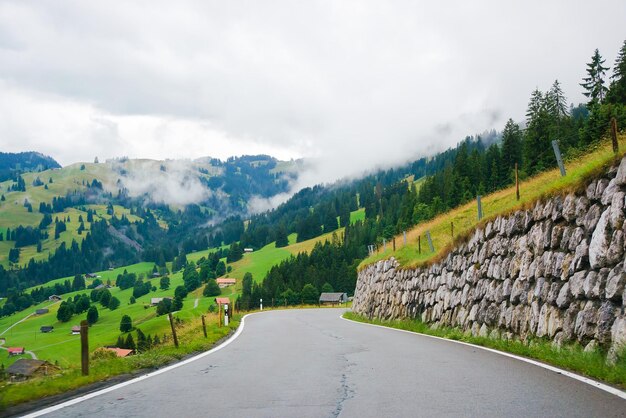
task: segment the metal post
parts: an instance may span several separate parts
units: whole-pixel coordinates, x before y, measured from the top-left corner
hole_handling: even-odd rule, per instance
[[[262,312],[263,308],[263,300],[264,299],[260,298],[260,309]]]
[[[224,309],[224,325],[227,326],[228,326],[229,321],[228,312],[228,304],[225,304]]]
[[[405,247],[407,243],[407,238],[406,231],[403,231],[403,243]]]
[[[562,177],[566,176],[566,171],[563,162],[558,143],[556,140],[552,140],[552,145],[555,155],[560,171]]]
[[[88,336],[89,323],[84,319],[80,324],[81,348],[81,361],[82,375],[85,376],[89,375],[89,359]]]
[[[518,167],[518,163],[515,163],[515,175],[516,193],[516,199],[518,200],[520,199],[519,184]]]
[[[611,117],[611,133],[613,149],[614,153],[618,154],[619,150],[619,146],[617,138],[617,122],[615,117]]]
[[[179,346],[173,318],[171,312],[167,314],[168,315],[171,327],[174,343],[175,347],[178,348]]]
[[[426,235],[429,247],[431,252],[434,252],[435,250],[433,245],[432,240],[430,233],[430,231],[426,231]]]
[[[205,339],[206,338],[208,338],[207,334],[205,318],[205,315],[203,315],[201,316],[202,322],[202,326]]]
[[[477,202],[478,218],[479,222],[483,217],[482,205],[481,200],[481,195],[477,195]]]
[[[383,252],[387,251],[386,250],[386,239],[383,238]]]

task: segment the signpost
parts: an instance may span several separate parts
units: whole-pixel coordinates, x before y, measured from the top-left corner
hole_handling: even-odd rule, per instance
[[[562,158],[558,144],[557,140],[552,140],[552,145],[555,155],[560,171],[562,177],[566,177],[566,172]]]
[[[224,307],[224,325],[227,326],[228,326],[229,321],[228,312],[228,304],[225,304]]]
[[[264,299],[260,298],[260,309],[262,312],[263,308],[263,300]]]
[[[432,241],[430,233],[430,231],[426,231],[426,235],[429,247],[431,252],[434,252],[435,250]]]

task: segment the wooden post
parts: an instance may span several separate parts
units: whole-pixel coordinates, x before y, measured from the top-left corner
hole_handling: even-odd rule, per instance
[[[516,198],[519,202],[520,199],[519,184],[518,166],[518,163],[515,163],[515,175],[516,193]]]
[[[202,322],[202,326],[205,339],[206,338],[208,338],[207,333],[205,318],[205,316],[203,315],[201,316]]]
[[[222,321],[221,307],[221,303],[218,303],[218,327],[221,327]]]
[[[454,238],[454,225],[452,221],[451,224],[451,237]]]
[[[556,159],[556,160],[560,170],[561,176],[564,177],[566,176],[566,172],[565,168],[557,141],[553,139],[552,144],[553,149]]]
[[[430,233],[430,231],[426,231],[426,235],[429,247],[431,253],[435,252],[434,245],[433,247],[432,239]]]
[[[403,245],[406,246],[407,242],[407,238],[406,231],[403,231]]]
[[[85,376],[89,375],[89,359],[88,336],[89,323],[84,319],[80,324],[81,348],[81,361],[82,375]]]
[[[396,240],[394,235],[393,242],[393,250],[395,253],[396,249]]]
[[[418,253],[421,254],[421,236],[422,235],[418,236]]]
[[[178,348],[179,346],[173,318],[171,312],[167,314],[168,315],[171,327],[174,343],[175,347]]]
[[[619,146],[617,138],[617,122],[615,117],[611,117],[611,133],[613,149],[614,153],[618,154],[619,150]]]
[[[483,218],[482,206],[481,199],[481,195],[477,195],[477,210],[478,214],[477,217],[479,221]]]

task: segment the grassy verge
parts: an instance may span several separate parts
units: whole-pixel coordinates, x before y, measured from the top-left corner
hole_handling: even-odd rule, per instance
[[[564,345],[560,348],[555,348],[548,339],[533,338],[526,341],[500,339],[474,336],[457,328],[447,327],[432,328],[428,325],[418,320],[392,320],[388,321],[376,319],[371,320],[351,312],[346,312],[343,316],[347,319],[394,328],[455,340],[462,341],[534,359],[599,380],[626,389],[626,355],[622,355],[615,365],[607,365],[606,354],[600,350],[585,353],[581,346],[575,343]]]
[[[181,359],[189,355],[205,351],[211,348],[218,342],[239,326],[241,315],[235,315],[228,327],[218,328],[214,323],[218,320],[209,315],[207,329],[207,338],[204,338],[201,326],[201,319],[197,318],[185,322],[177,328],[180,345],[178,349],[174,347],[171,338],[166,342],[146,352],[126,358],[120,358],[93,360],[90,365],[90,373],[87,377],[81,375],[80,365],[63,370],[61,374],[51,377],[33,379],[22,383],[0,383],[0,411],[10,406],[14,406],[21,403],[67,392],[95,382],[105,381],[115,376],[132,373],[138,370],[155,369]]]
[[[605,171],[609,166],[618,162],[622,155],[616,156],[609,141],[605,141],[581,156],[574,158],[566,163],[567,175],[562,178],[557,168],[543,172],[520,183],[520,200],[516,200],[516,192],[514,186],[502,190],[481,198],[484,219],[478,222],[476,201],[472,201],[438,216],[430,221],[418,225],[407,233],[407,246],[402,245],[403,240],[402,235],[396,236],[397,250],[392,252],[391,245],[387,245],[387,251],[380,250],[362,262],[359,269],[380,260],[395,257],[401,265],[409,268],[424,265],[441,259],[461,240],[465,239],[475,228],[500,216],[524,208],[529,208],[538,200],[580,189],[587,184],[589,180]],[[430,251],[425,237],[426,231],[430,231],[435,251]],[[626,134],[619,135],[620,150],[626,148]],[[421,252],[418,251],[418,237],[421,237]],[[454,237],[451,233],[452,223],[454,227]]]

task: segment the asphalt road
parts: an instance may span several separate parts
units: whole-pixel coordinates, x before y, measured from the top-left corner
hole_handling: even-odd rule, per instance
[[[56,411],[47,416],[124,417],[419,417],[453,416],[560,417],[626,417],[626,401],[591,386],[545,369],[479,349],[411,334],[340,320],[341,309],[276,311],[252,315],[246,318],[244,331],[236,340],[222,350],[170,371]]]

